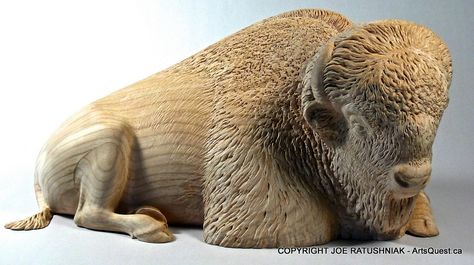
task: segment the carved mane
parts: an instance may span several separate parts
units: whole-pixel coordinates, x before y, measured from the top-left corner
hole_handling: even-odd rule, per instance
[[[325,22],[331,26],[335,29],[340,32],[345,30],[353,25],[353,24],[350,20],[338,13],[332,11],[316,9],[299,9],[301,10],[296,10],[284,13],[271,17],[267,19],[263,20],[263,22],[275,19],[282,18],[302,17],[307,18],[312,18],[320,20]]]

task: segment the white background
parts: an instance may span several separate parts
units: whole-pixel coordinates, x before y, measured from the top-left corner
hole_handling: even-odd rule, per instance
[[[261,19],[297,8],[322,8],[340,12],[357,23],[389,18],[407,19],[427,26],[439,34],[445,41],[452,52],[454,64],[454,77],[450,94],[451,101],[440,127],[434,148],[433,177],[428,189],[441,233],[437,238],[423,239],[406,236],[397,241],[363,243],[337,242],[329,246],[408,246],[461,247],[465,253],[461,256],[369,256],[360,255],[349,258],[353,262],[398,263],[405,258],[407,262],[430,259],[430,264],[458,261],[462,263],[473,258],[471,223],[474,215],[470,202],[474,197],[471,192],[473,187],[474,121],[472,77],[474,8],[473,1],[307,1],[32,1],[0,1],[0,140],[0,224],[37,212],[32,185],[35,160],[41,146],[62,121],[88,103],[176,63],[228,35]],[[0,228],[0,264],[105,264],[148,263],[155,264],[178,263],[208,264],[259,263],[317,263],[324,260],[343,263],[349,256],[313,255],[278,255],[276,250],[247,250],[227,249],[204,244],[201,229],[174,228],[178,239],[171,244],[161,245],[141,243],[124,235],[89,231],[75,227],[71,219],[56,216],[49,228],[33,232],[13,232]]]

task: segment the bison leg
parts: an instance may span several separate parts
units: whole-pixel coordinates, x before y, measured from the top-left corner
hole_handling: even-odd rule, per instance
[[[97,230],[112,231],[126,233],[142,241],[149,242],[166,242],[171,241],[173,237],[167,226],[166,221],[161,213],[157,210],[153,208],[146,208],[140,209],[134,214],[118,214],[114,212],[119,202],[127,182],[128,172],[128,164],[131,145],[128,143],[107,142],[95,148],[90,152],[79,162],[75,172],[75,177],[80,179],[81,183],[80,187],[79,204],[74,219],[75,223],[79,226]]]
[[[421,192],[416,200],[415,207],[413,211],[407,227],[407,232],[413,235],[423,237],[430,237],[438,235],[439,233],[438,229],[436,225],[433,217],[429,199],[425,193]]]

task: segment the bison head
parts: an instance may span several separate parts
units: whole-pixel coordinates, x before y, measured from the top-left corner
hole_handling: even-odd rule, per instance
[[[412,23],[394,20],[386,20],[358,26],[337,35],[319,50],[307,67],[302,98],[304,117],[315,133],[323,142],[331,160],[330,167],[326,174],[322,190],[337,210],[343,238],[374,239],[388,239],[398,237],[403,226],[407,223],[417,195],[425,186],[430,178],[433,141],[443,112],[448,102],[448,90],[451,79],[451,59],[447,47],[432,31]]]

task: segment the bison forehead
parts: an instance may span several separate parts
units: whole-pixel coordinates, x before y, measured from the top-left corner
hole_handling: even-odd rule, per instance
[[[442,70],[436,65],[439,63],[429,56],[417,50],[401,50],[385,56],[373,59],[368,66],[368,68],[355,82],[349,94],[352,99],[367,108],[375,110],[387,112],[387,114],[400,115],[417,115],[423,113],[431,115],[436,118],[440,117],[448,102],[448,82]]]

